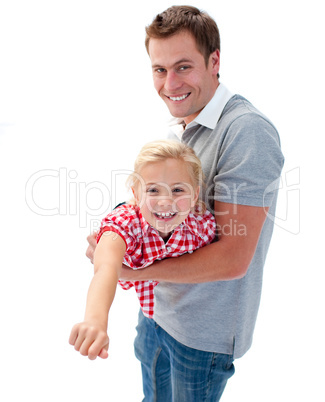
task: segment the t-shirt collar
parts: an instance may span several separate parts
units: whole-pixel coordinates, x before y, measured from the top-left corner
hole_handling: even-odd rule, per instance
[[[196,118],[185,127],[184,121],[179,118],[172,118],[169,124],[171,130],[177,137],[181,139],[183,134],[185,130],[195,126],[196,125],[201,125],[211,129],[212,130],[215,128],[225,106],[230,99],[233,95],[227,88],[226,86],[220,83],[214,95],[208,104],[204,108]]]

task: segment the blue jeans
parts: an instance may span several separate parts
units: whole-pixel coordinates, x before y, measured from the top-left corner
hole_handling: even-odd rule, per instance
[[[230,355],[206,352],[190,348],[178,342],[164,331],[154,320],[145,317],[140,310],[135,343],[135,355],[141,362],[143,382],[144,402],[215,402],[219,401],[226,385],[227,381],[234,373],[233,357]]]

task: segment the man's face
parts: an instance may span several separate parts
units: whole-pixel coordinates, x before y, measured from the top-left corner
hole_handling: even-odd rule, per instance
[[[220,60],[220,53],[218,50],[210,55],[208,66],[207,67],[203,56],[198,50],[193,36],[188,31],[184,31],[165,39],[150,39],[149,46],[149,53],[152,65],[154,85],[159,95],[165,102],[171,114],[176,117],[183,118],[186,124],[189,124],[200,112],[212,98],[219,83],[217,76],[219,70]]]

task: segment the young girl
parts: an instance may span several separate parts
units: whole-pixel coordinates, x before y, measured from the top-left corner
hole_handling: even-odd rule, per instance
[[[178,142],[165,140],[152,142],[143,147],[135,162],[134,171],[128,180],[134,196],[134,204],[127,204],[118,207],[103,220],[98,236],[94,259],[94,276],[89,288],[84,322],[75,325],[72,330],[69,341],[81,354],[93,359],[97,357],[107,358],[109,339],[107,335],[108,314],[114,298],[118,281],[124,289],[135,286],[142,310],[145,316],[153,319],[154,311],[154,287],[159,283],[154,281],[134,282],[119,281],[120,271],[123,263],[134,270],[147,267],[157,260],[181,255],[211,243],[216,235],[216,224],[213,215],[204,208],[204,204],[198,200],[202,178],[201,164],[193,150],[186,145]]]

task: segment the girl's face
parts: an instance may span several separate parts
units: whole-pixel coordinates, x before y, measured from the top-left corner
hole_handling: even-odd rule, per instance
[[[195,205],[199,195],[199,187],[194,188],[189,171],[185,162],[180,160],[170,158],[160,162],[151,162],[144,165],[140,172],[140,182],[133,191],[138,205],[145,220],[152,226],[157,229],[160,235],[164,238],[168,237],[173,230],[185,220]]]

